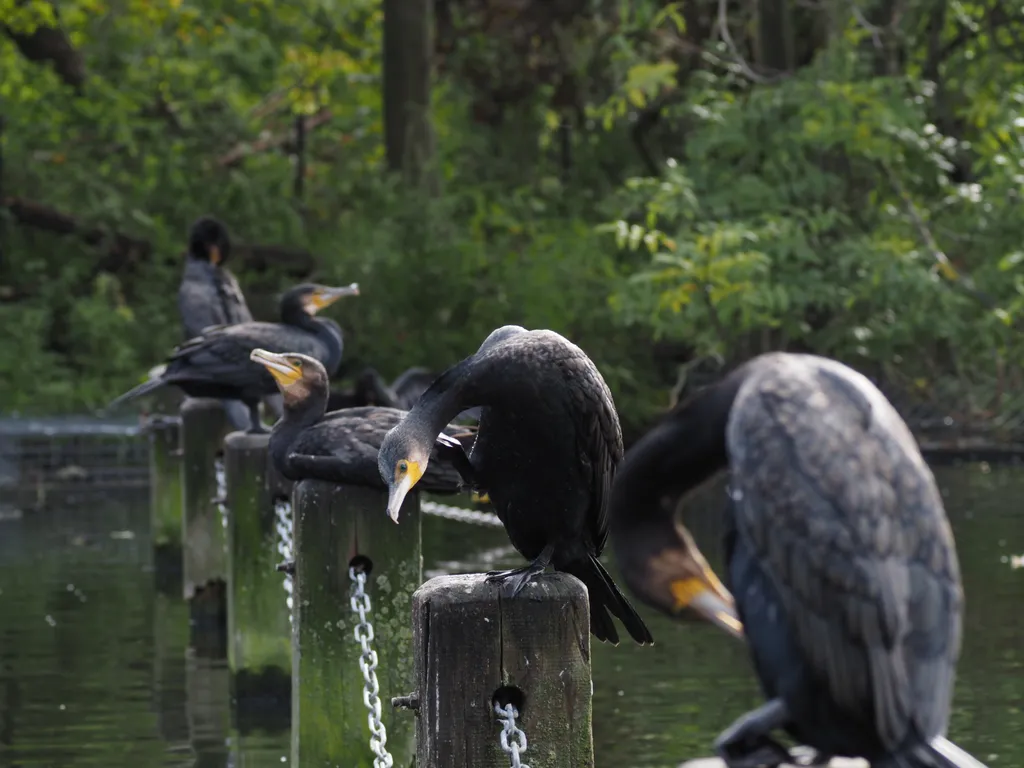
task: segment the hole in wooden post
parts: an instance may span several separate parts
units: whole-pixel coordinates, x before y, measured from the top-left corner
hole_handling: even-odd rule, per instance
[[[355,568],[357,573],[364,572],[368,577],[371,572],[373,567],[372,560],[364,555],[355,555],[349,562],[349,568]]]
[[[517,686],[500,686],[494,693],[492,700],[492,704],[497,704],[503,708],[510,703],[515,707],[521,717],[523,713],[525,705],[525,695]]]

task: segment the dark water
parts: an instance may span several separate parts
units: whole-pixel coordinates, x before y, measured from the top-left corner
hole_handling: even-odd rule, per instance
[[[147,495],[142,489],[70,501],[52,511],[0,517],[0,766],[135,768],[139,766],[268,767],[289,762],[290,738],[286,726],[265,719],[254,727],[232,721],[225,662],[198,657],[188,649],[187,612],[176,592],[158,592],[148,537]],[[1024,765],[1024,569],[1011,568],[1011,556],[1024,553],[1024,469],[970,465],[935,469],[956,533],[967,596],[964,654],[960,664],[951,737],[993,767]],[[715,735],[758,699],[744,648],[707,625],[675,623],[645,611],[658,644],[651,648],[594,644],[594,735],[598,766],[675,766],[682,760],[706,754]],[[428,517],[424,524],[425,567],[429,574],[480,570],[518,561],[502,531]],[[715,542],[722,489],[710,488],[691,506],[687,521],[712,563],[718,565]]]

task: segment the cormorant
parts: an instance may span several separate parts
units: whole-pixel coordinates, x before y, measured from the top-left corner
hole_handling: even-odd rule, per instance
[[[779,728],[826,756],[865,757],[875,768],[965,768],[982,765],[945,739],[961,637],[962,588],[953,538],[936,484],[908,428],[882,394],[866,378],[838,362],[812,355],[772,353],[754,359],[687,401],[629,450],[611,490],[612,542],[628,586],[646,601],[668,609],[689,604],[703,612],[726,611],[714,593],[703,605],[698,601],[714,589],[703,559],[660,504],[661,494],[682,494],[722,469],[729,469],[729,496],[725,544],[728,578],[766,704],[738,720],[716,739],[716,750],[731,768],[780,765],[789,755],[769,734]]]
[[[207,328],[204,333],[176,348],[159,378],[145,382],[111,402],[108,409],[165,385],[176,386],[190,396],[241,400],[249,407],[251,433],[267,432],[259,421],[258,406],[261,396],[277,393],[276,383],[265,368],[249,359],[250,352],[255,348],[285,351],[300,351],[322,361],[328,370],[335,371],[340,363],[343,349],[341,329],[334,321],[315,317],[318,311],[344,296],[358,295],[358,285],[334,288],[313,284],[301,284],[287,291],[281,299],[281,323],[253,322]]]
[[[424,393],[405,419],[386,435],[379,452],[379,473],[389,487],[388,514],[397,523],[402,501],[427,470],[432,447],[451,460],[471,487],[487,492],[515,548],[532,563],[524,568],[487,574],[490,581],[506,581],[504,589],[513,596],[549,565],[578,577],[589,589],[592,634],[602,641],[618,642],[618,634],[609,612],[621,620],[632,637],[641,644],[654,642],[649,630],[598,560],[607,539],[607,496],[615,468],[622,456],[621,430],[612,397],[598,369],[580,348],[550,330],[528,331],[518,326],[505,326],[492,332],[476,352],[440,375]],[[482,406],[477,438],[468,457],[460,444],[440,434],[453,417],[471,406]]]
[[[199,335],[209,326],[228,325],[249,322],[253,319],[237,281],[225,265],[231,253],[231,241],[228,231],[221,222],[211,216],[204,216],[192,224],[188,238],[188,253],[178,293],[178,306],[186,341]]]
[[[273,377],[284,399],[284,415],[271,431],[269,454],[276,469],[289,480],[318,479],[336,483],[351,483],[383,488],[377,465],[378,450],[386,433],[400,422],[407,412],[395,408],[368,406],[325,412],[328,396],[329,376],[320,362],[306,355],[295,353],[277,354],[261,349],[251,351],[251,359],[263,365]],[[420,485],[426,490],[438,493],[456,493],[461,489],[462,480],[458,472],[446,461],[435,461],[425,473]],[[475,431],[450,424],[444,428],[444,434],[471,445]]]
[[[242,292],[234,276],[225,265],[231,254],[231,240],[227,228],[213,216],[203,216],[192,224],[189,231],[185,266],[178,292],[178,305],[185,342],[199,335],[208,327],[251,322],[253,318]],[[239,400],[224,400],[222,403],[229,420],[236,429],[248,428],[250,417],[246,405]],[[282,408],[279,395],[275,394],[265,399],[265,403],[279,418]]]

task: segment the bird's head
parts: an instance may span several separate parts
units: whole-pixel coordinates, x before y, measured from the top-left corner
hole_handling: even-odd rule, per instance
[[[214,265],[219,265],[227,261],[231,250],[231,241],[227,228],[218,220],[211,216],[203,216],[191,225],[189,236],[189,253],[194,258],[207,261]]]
[[[251,350],[250,359],[264,366],[274,379],[283,397],[285,407],[290,408],[302,404],[314,395],[326,399],[329,382],[327,373],[323,365],[317,360],[307,355],[296,353],[284,353],[280,354],[258,348]]]
[[[430,456],[431,444],[417,437],[407,418],[388,432],[381,444],[378,455],[378,468],[382,479],[389,489],[387,514],[397,524],[402,505],[406,496],[415,486],[426,471]]]
[[[344,297],[359,295],[359,288],[357,283],[353,283],[347,286],[333,287],[310,283],[305,283],[293,287],[282,296],[280,305],[282,320],[287,321],[298,312],[310,316],[315,316],[320,310],[329,306]]]
[[[673,519],[657,525],[640,523],[628,530],[620,528],[613,533],[612,542],[623,578],[628,586],[642,601],[677,619],[689,616],[702,618],[735,637],[743,637],[743,628],[732,596],[713,571],[683,525]]]

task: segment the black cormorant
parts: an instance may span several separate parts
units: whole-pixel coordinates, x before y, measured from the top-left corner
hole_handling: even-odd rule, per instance
[[[269,451],[274,467],[288,480],[318,479],[336,483],[351,483],[383,488],[377,465],[378,450],[386,433],[400,422],[407,412],[389,407],[355,407],[325,413],[328,396],[329,378],[324,366],[310,356],[294,353],[277,354],[261,349],[251,351],[251,359],[265,366],[277,383],[284,399],[284,414],[271,431]],[[461,490],[462,480],[458,472],[447,462],[440,460],[431,464],[420,483],[423,489],[437,493],[455,493]],[[443,428],[446,435],[471,445],[475,431],[452,425]]]
[[[231,253],[231,241],[228,231],[221,222],[211,216],[204,216],[192,224],[189,234],[187,259],[178,294],[178,304],[185,340],[199,336],[206,327],[218,325],[230,325],[252,321],[253,319],[237,281],[225,265]]]
[[[159,378],[145,382],[111,402],[108,408],[112,408],[127,400],[143,395],[165,385],[176,386],[190,396],[242,400],[250,410],[250,432],[266,432],[258,417],[258,404],[262,396],[277,393],[276,383],[264,367],[250,360],[250,352],[255,348],[284,351],[298,351],[319,359],[330,372],[336,370],[341,361],[343,342],[340,327],[332,320],[314,317],[318,311],[344,296],[358,295],[358,285],[334,288],[311,284],[303,284],[286,291],[281,300],[281,323],[254,322],[209,328],[202,334],[176,348]]]
[[[515,548],[532,563],[524,568],[487,574],[491,581],[506,581],[505,590],[514,595],[549,565],[578,577],[589,589],[592,634],[602,641],[618,642],[618,634],[609,612],[621,620],[632,637],[641,644],[654,642],[649,631],[598,560],[607,539],[607,496],[615,468],[622,456],[621,430],[612,397],[598,369],[580,348],[549,330],[528,331],[518,326],[505,326],[492,332],[476,353],[442,373],[424,393],[406,418],[385,437],[379,453],[379,472],[389,487],[388,515],[397,522],[402,500],[426,472],[436,439],[439,452],[454,463],[470,486],[487,492]],[[459,443],[439,433],[463,409],[482,406],[477,438],[468,457]]]
[[[611,495],[612,543],[628,586],[645,600],[663,607],[689,605],[701,610],[697,597],[708,592],[708,581],[692,575],[693,546],[660,505],[662,494],[679,495],[724,468],[730,470],[725,552],[730,585],[766,704],[738,720],[716,740],[716,750],[731,768],[782,764],[789,756],[769,734],[779,728],[823,755],[860,756],[877,768],[965,768],[982,765],[945,739],[961,637],[962,589],[953,538],[936,484],[909,430],[883,395],[863,376],[835,361],[808,355],[774,353],[757,357],[682,405],[631,449],[617,473]],[[643,564],[660,557],[667,575]]]

